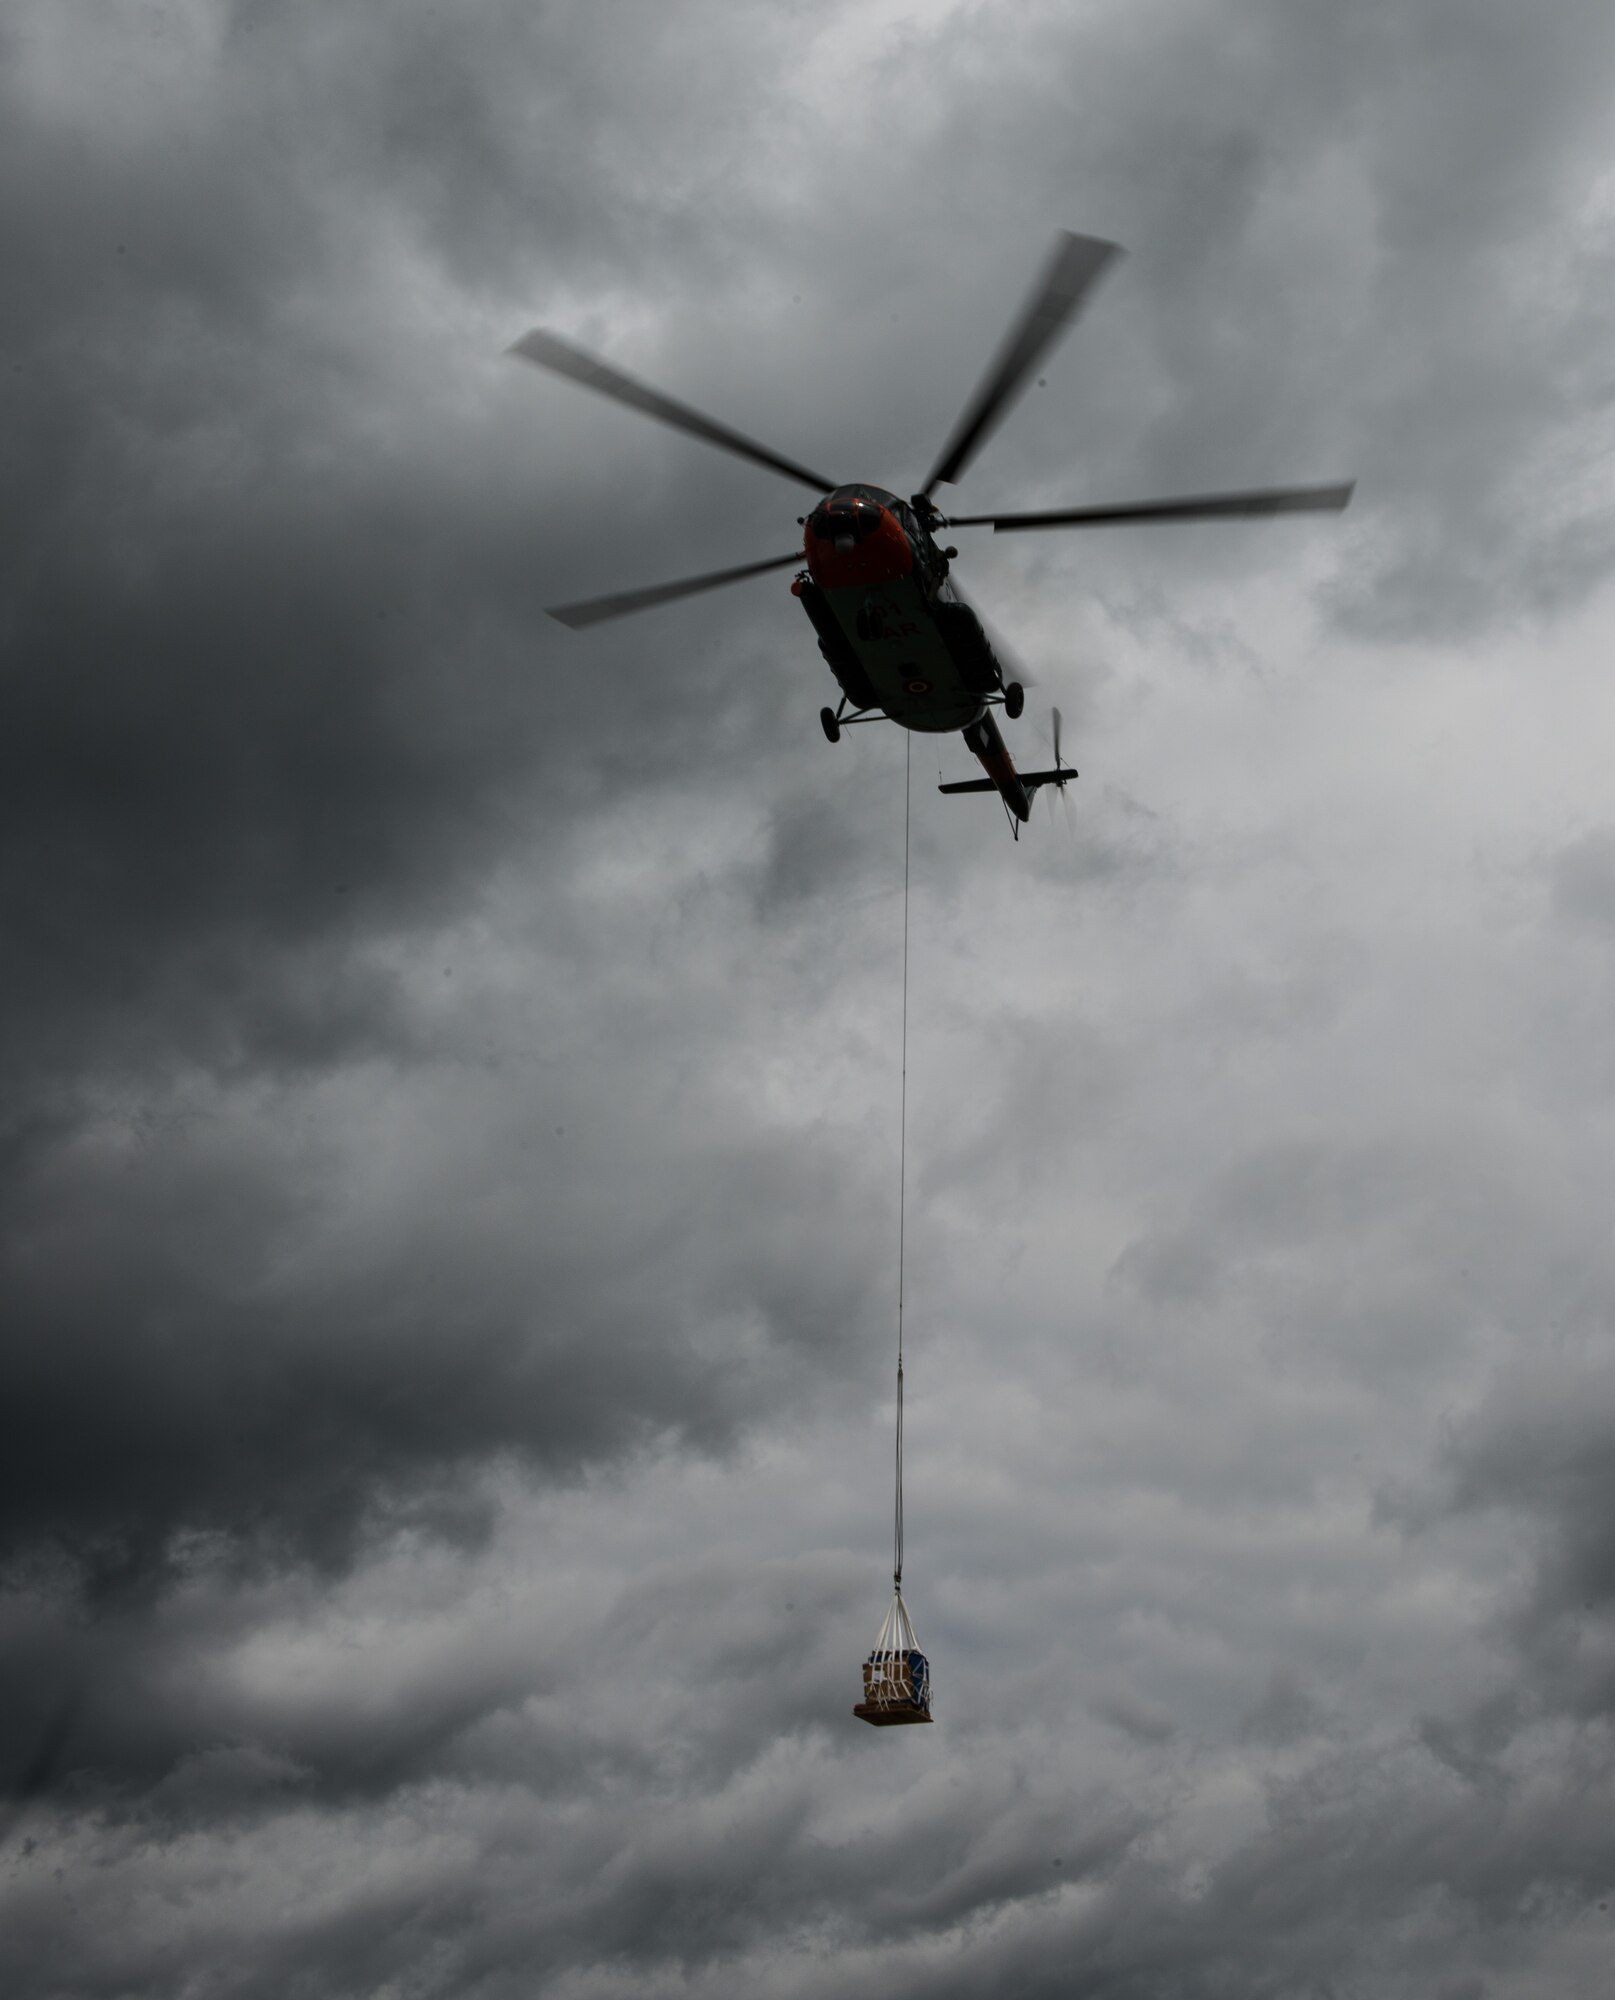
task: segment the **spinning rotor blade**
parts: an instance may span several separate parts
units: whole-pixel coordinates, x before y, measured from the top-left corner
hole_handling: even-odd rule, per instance
[[[1001,628],[993,621],[983,616],[977,607],[973,606],[994,654],[998,660],[1007,682],[1017,682],[1025,689],[1037,688],[1041,677],[1026,666],[1019,650],[1006,639]]]
[[[1056,705],[1050,710],[1051,728],[1046,728],[1041,725],[1035,725],[1036,734],[1050,747],[1054,762],[1054,773],[1062,773],[1067,779],[1074,778],[1079,774],[1072,767],[1065,765],[1062,752],[1062,718],[1060,709]]]
[[[837,483],[778,454],[735,431],[631,379],[542,328],[535,328],[512,345],[508,352],[565,377],[670,426],[813,488],[817,494],[829,492]]]
[[[570,628],[578,629],[736,582],[759,574],[804,562],[800,548],[788,554],[733,568],[547,609],[549,615]]]
[[[1354,480],[1339,484],[1304,488],[1263,489],[1237,493],[1129,503],[1117,506],[1016,514],[949,517],[949,525],[991,525],[996,532],[1045,528],[1090,526],[1147,521],[1168,521],[1223,517],[1272,515],[1316,511],[1340,511],[1346,507],[1354,490]]]
[[[1060,803],[1068,840],[1074,841],[1076,836],[1076,825],[1067,785],[1062,783],[1055,786]],[[1062,721],[1060,708],[1054,706],[1052,713],[1053,750],[1056,770],[1064,769],[1061,746]]]
[[[1002,418],[1046,349],[1076,312],[1086,294],[1111,259],[1120,254],[1118,245],[1061,231],[1057,237],[1051,261],[962,417],[922,491],[927,498],[938,484],[954,482]]]

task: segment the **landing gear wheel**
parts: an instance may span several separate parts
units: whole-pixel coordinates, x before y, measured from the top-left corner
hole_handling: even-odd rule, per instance
[[[829,743],[834,744],[839,741],[841,733],[840,724],[833,710],[825,706],[820,712],[821,725]]]
[[[1025,696],[1023,685],[1012,681],[1004,689],[1003,704],[1006,716],[1011,720],[1017,720],[1023,712]]]

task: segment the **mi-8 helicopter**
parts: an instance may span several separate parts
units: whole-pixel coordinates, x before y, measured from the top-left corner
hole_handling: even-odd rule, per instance
[[[716,572],[551,608],[551,616],[576,629],[790,566],[799,568],[790,586],[815,628],[820,649],[842,691],[840,704],[820,710],[823,732],[833,745],[846,725],[884,719],[926,734],[959,731],[987,776],[939,786],[943,792],[998,792],[1017,837],[1039,787],[1063,787],[1078,774],[1061,760],[1055,714],[1055,769],[1019,772],[991,713],[998,706],[1011,721],[1023,713],[1024,685],[1007,677],[980,622],[950,581],[955,548],[937,543],[938,530],[983,524],[998,532],[1344,509],[1355,482],[1153,500],[1029,513],[944,517],[931,500],[936,487],[958,480],[1119,249],[1107,241],[1060,232],[1048,265],[922,487],[908,500],[872,484],[839,484],[613,369],[548,331],[535,328],[509,351],[708,443],[807,485],[822,498],[799,523],[805,530],[802,549]]]

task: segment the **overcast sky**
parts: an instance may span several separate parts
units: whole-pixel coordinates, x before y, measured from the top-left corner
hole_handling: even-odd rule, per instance
[[[890,1995],[1584,2000],[1615,1962],[1615,581],[1615,13],[1605,0],[1098,0],[1087,6],[759,0],[8,0],[0,14],[0,647],[0,1177],[0,1986],[7,1995],[830,2000]],[[905,738],[873,727],[826,746],[815,713],[835,692],[784,573],[578,635],[544,605],[790,550],[808,494],[503,356],[542,323],[794,457],[908,492],[921,479],[1061,226],[1127,249],[953,498],[964,512],[1356,477],[1345,516],[1011,538],[961,528],[959,577],[1038,678],[1012,747],[1035,767],[1052,704],[1082,779],[1012,843],[994,800],[935,793],[972,769],[960,743],[914,738],[908,1253],[908,1604],[935,1666],[936,1726],[876,1733],[850,1715],[889,1588]]]

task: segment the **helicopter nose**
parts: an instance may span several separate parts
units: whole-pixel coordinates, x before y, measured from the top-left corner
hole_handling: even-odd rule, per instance
[[[901,525],[891,511],[870,500],[829,500],[813,512],[805,523],[805,548],[810,570],[822,586],[867,585],[890,581],[911,571],[914,557]]]

